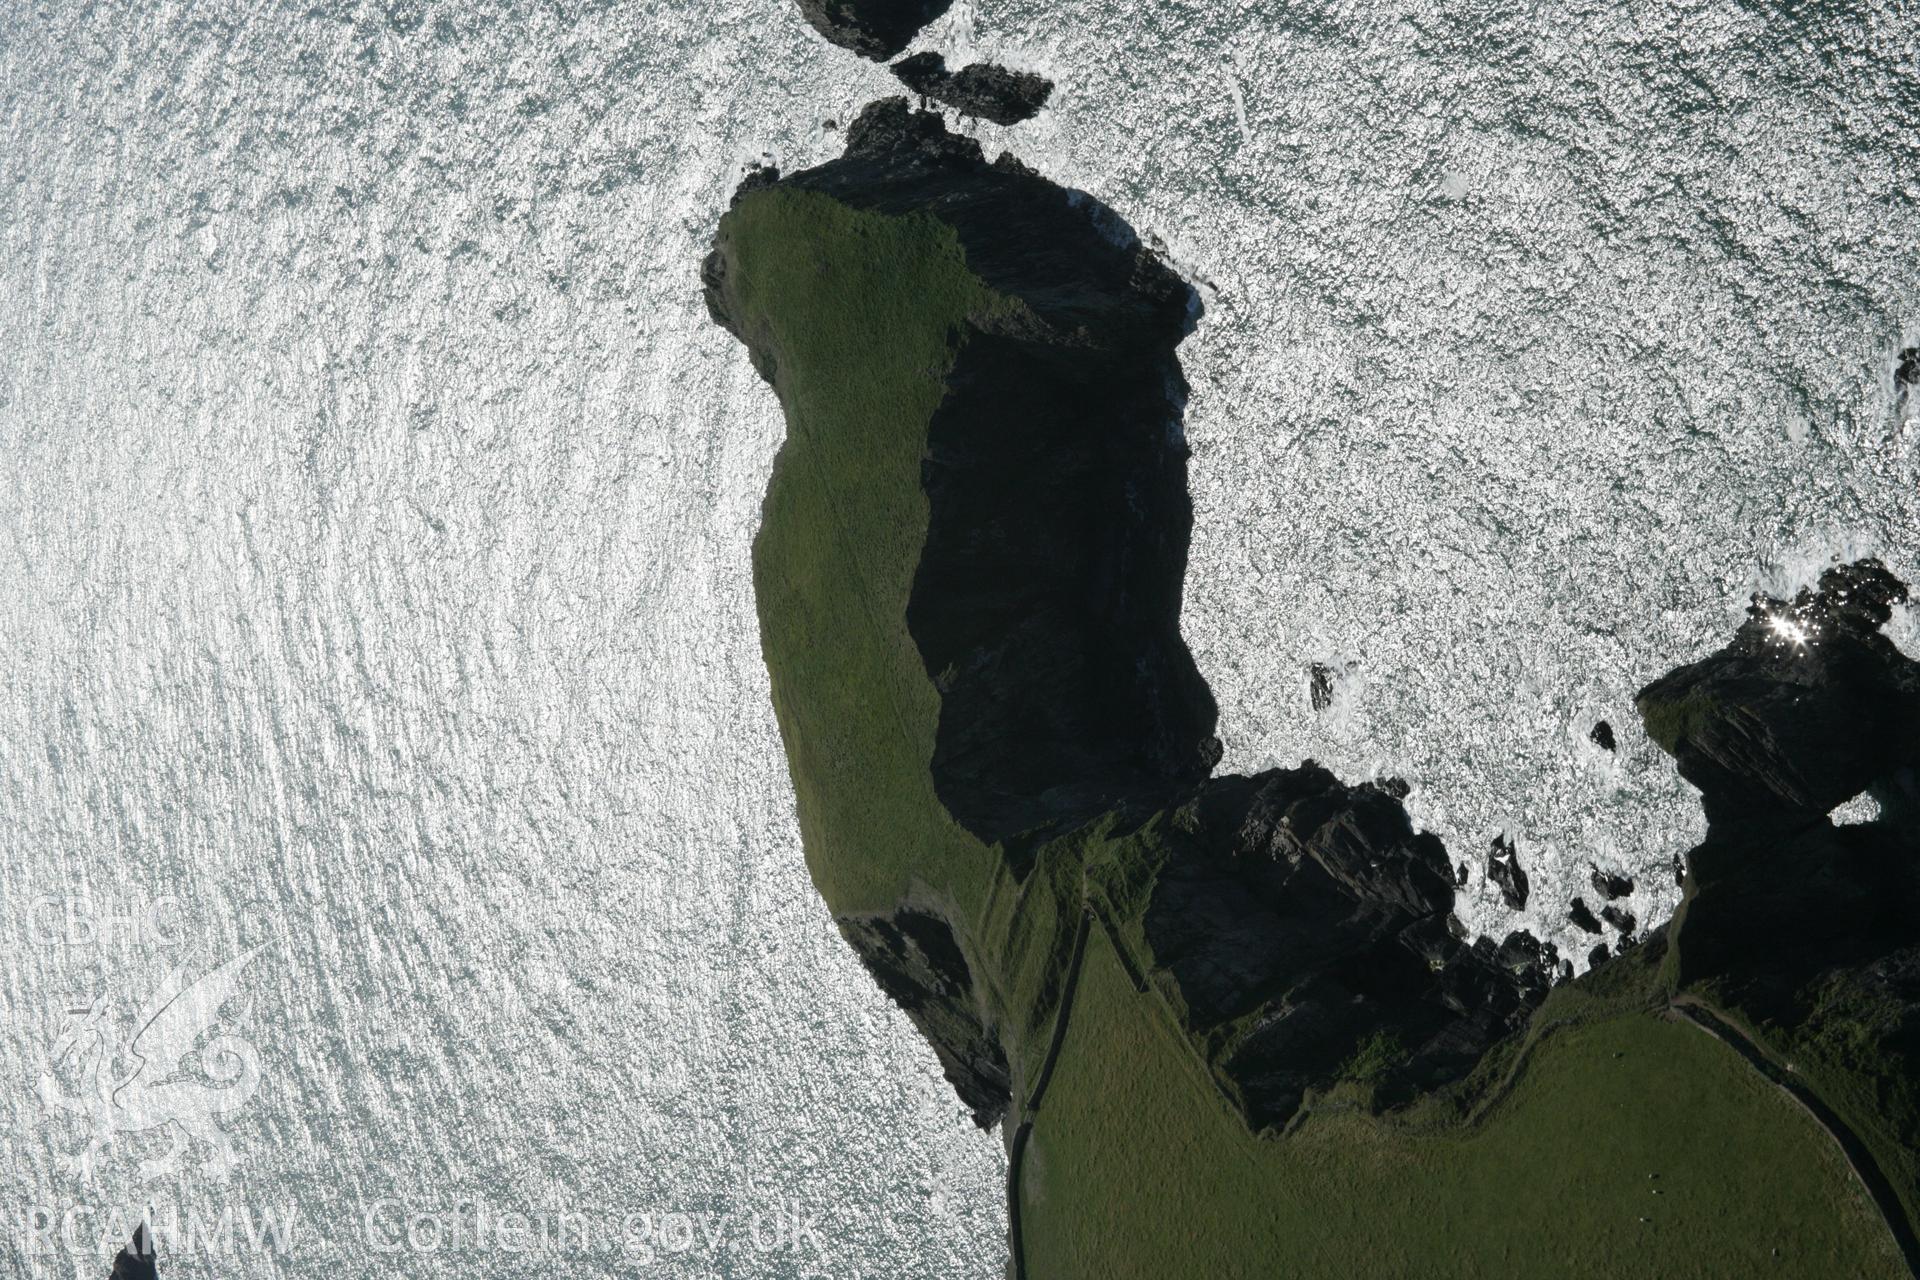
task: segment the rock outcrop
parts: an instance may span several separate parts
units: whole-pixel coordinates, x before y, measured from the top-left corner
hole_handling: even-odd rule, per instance
[[[1488,859],[1487,877],[1499,890],[1503,900],[1509,908],[1516,911],[1524,909],[1530,897],[1530,881],[1520,862],[1516,846],[1507,836],[1496,836],[1491,843]]]
[[[946,1076],[981,1128],[991,1128],[1004,1114],[1010,1100],[1009,1066],[1004,1052],[986,1021],[984,1006],[969,965],[947,921],[932,913],[907,909],[889,917],[845,917],[839,921],[840,929],[883,991],[899,1005],[936,1052]]]
[[[970,64],[957,71],[949,71],[942,55],[930,51],[903,59],[891,68],[895,76],[915,94],[952,108],[964,115],[986,119],[1007,127],[1031,119],[1044,107],[1054,88],[1052,81],[1031,72],[1014,71],[989,63]]]
[[[1920,957],[1920,663],[1904,655],[1881,631],[1908,588],[1875,559],[1833,567],[1790,601],[1757,596],[1729,645],[1650,684],[1637,697],[1649,731],[1701,792],[1708,836],[1688,856],[1682,904],[1668,928],[1678,988],[1706,993],[1842,1115],[1920,1214]],[[1837,827],[1828,816],[1834,807],[1866,792],[1881,810],[1874,821]]]
[[[1874,560],[1827,570],[1817,587],[1801,591],[1791,602],[1756,596],[1732,643],[1711,657],[1678,669],[1647,686],[1637,699],[1649,735],[1674,758],[1683,776],[1701,791],[1709,822],[1722,828],[1803,823],[1821,818],[1844,801],[1871,789],[1886,803],[1911,806],[1920,754],[1920,668],[1879,631],[1908,589]]]
[[[1253,1129],[1278,1128],[1294,1116],[1308,1091],[1333,1085],[1370,1040],[1393,1050],[1368,1075],[1383,1102],[1464,1077],[1491,1044],[1517,1028],[1549,987],[1558,956],[1524,933],[1468,945],[1453,932],[1454,882],[1446,852],[1438,838],[1414,830],[1396,793],[1372,784],[1348,786],[1311,761],[1301,768],[1213,780],[1177,813],[1175,851],[1161,869],[1143,925],[1153,961],[1196,1041],[1222,1045],[1213,1066]]]
[[[944,14],[953,0],[797,0],[805,19],[827,40],[871,60],[885,61],[899,55],[925,25]]]
[[[1673,756],[1683,775],[1699,789],[1708,822],[1707,839],[1690,853],[1685,897],[1675,924],[1683,981],[1724,978],[1789,986],[1848,958],[1878,957],[1920,936],[1920,898],[1916,898],[1916,799],[1920,789],[1920,664],[1905,656],[1880,630],[1908,589],[1875,560],[1833,568],[1791,601],[1756,596],[1746,621],[1725,648],[1647,685],[1637,698],[1650,735]],[[1834,808],[1861,793],[1872,793],[1882,810],[1878,821],[1838,828],[1827,817]]]
[[[110,1280],[157,1280],[157,1261],[152,1239],[147,1226],[143,1223],[136,1230],[128,1245],[122,1248],[116,1256],[112,1265]]]

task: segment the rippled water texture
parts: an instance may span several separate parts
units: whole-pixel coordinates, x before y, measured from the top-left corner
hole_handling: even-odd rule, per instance
[[[401,1216],[571,1210],[597,1233],[593,1247],[491,1255],[498,1276],[608,1276],[635,1235],[657,1274],[993,1276],[1004,1258],[999,1145],[973,1132],[926,1050],[860,971],[806,882],[752,617],[747,549],[780,423],[772,398],[698,303],[696,264],[742,165],[764,153],[792,168],[838,151],[831,129],[892,81],[816,38],[784,0],[702,4],[363,6],[17,5],[0,22],[0,909],[5,1020],[0,1026],[0,1256],[37,1247],[22,1218],[113,1204],[299,1215],[309,1253],[175,1254],[169,1275],[368,1277],[445,1269]],[[1345,774],[1403,774],[1417,813],[1471,863],[1503,828],[1534,875],[1534,925],[1553,929],[1591,859],[1638,873],[1643,920],[1673,900],[1664,865],[1697,831],[1693,801],[1633,725],[1631,690],[1718,642],[1751,586],[1791,586],[1835,552],[1876,552],[1920,572],[1915,430],[1899,426],[1891,358],[1920,335],[1920,88],[1910,6],[1558,6],[1516,17],[1493,7],[1027,3],[957,8],[923,43],[1045,70],[1061,82],[1050,112],[1011,136],[1030,162],[1109,201],[1204,284],[1207,314],[1186,349],[1198,519],[1184,625],[1220,701],[1230,768],[1317,756]],[[242,1163],[224,1183],[196,1138],[175,1172],[139,1171],[169,1144],[119,1110],[98,1123],[118,1138],[82,1178],[93,1044],[122,1050],[144,1000],[244,955],[223,1025],[258,1059],[260,1083],[220,1125]],[[796,1207],[809,1231],[765,1252],[745,1230]],[[1504,930],[1508,916],[1477,874],[1467,893],[1472,924]],[[54,1275],[102,1268],[56,1241],[32,1258]],[[1332,707],[1309,706],[1311,662],[1338,673]],[[1617,759],[1585,744],[1597,717],[1620,731]]]

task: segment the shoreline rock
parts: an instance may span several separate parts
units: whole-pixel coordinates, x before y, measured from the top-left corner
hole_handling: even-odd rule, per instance
[[[800,10],[810,24],[827,40],[873,61],[885,62],[901,53],[922,28],[946,12],[953,0],[797,0]]]
[[[949,71],[942,54],[924,51],[893,64],[892,73],[915,94],[953,108],[962,115],[982,118],[1002,126],[1011,126],[1033,118],[1044,108],[1054,88],[1052,81],[1031,72],[1014,71],[989,63],[972,63],[956,71]]]

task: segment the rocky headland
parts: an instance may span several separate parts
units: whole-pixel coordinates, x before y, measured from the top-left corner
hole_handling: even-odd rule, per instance
[[[1766,1260],[1775,1274],[1906,1274],[1917,1207],[1911,1045],[1915,1030],[1915,668],[1878,631],[1904,589],[1876,564],[1842,567],[1794,602],[1764,602],[1726,650],[1656,682],[1640,695],[1648,730],[1703,792],[1711,833],[1690,858],[1681,912],[1648,931],[1614,904],[1632,886],[1599,866],[1575,922],[1617,930],[1619,954],[1582,979],[1530,935],[1467,939],[1454,916],[1455,860],[1406,816],[1401,783],[1346,784],[1313,763],[1250,777],[1216,777],[1215,706],[1180,637],[1177,619],[1190,525],[1178,345],[1199,314],[1195,296],[1114,213],[893,99],[867,108],[834,162],[743,186],[701,272],[709,306],[778,394],[789,428],[767,497],[753,564],[762,635],[810,869],[847,939],[928,1040],[977,1121],[1004,1126],[1015,1274],[1531,1274],[1574,1257],[1619,1274],[1726,1274]],[[1510,901],[1525,902],[1528,881],[1512,846],[1494,847],[1488,872]],[[1866,789],[1882,800],[1876,822],[1836,829],[1827,812]]]

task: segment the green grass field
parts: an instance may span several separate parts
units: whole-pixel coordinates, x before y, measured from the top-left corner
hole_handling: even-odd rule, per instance
[[[1178,1029],[1135,991],[1102,933],[1093,932],[1063,1056],[1029,1141],[1022,1216],[1028,1273],[1036,1277],[1335,1276],[1879,1277],[1905,1275],[1883,1229],[1826,1135],[1798,1107],[1715,1040],[1686,1024],[1603,1001],[1545,1011],[1570,1020],[1539,1037],[1507,1092],[1479,1119],[1446,1125],[1374,1116],[1360,1108],[1322,1110],[1281,1140],[1256,1140],[1209,1087]]]

